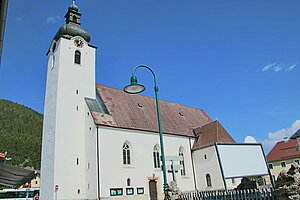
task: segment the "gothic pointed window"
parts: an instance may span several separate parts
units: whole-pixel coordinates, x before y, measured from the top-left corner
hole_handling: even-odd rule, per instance
[[[75,57],[74,62],[77,64],[81,64],[81,55],[80,51],[76,50],[75,53]]]
[[[154,166],[154,168],[160,168],[160,159],[159,146],[157,145],[155,145],[153,151]]]
[[[184,158],[184,151],[183,147],[180,147],[179,150],[179,156],[182,156],[183,158],[184,159],[180,161],[180,165],[182,166],[181,172],[181,176],[186,176],[186,172]]]
[[[131,151],[130,146],[126,141],[123,146],[123,164],[126,165],[130,165],[131,163]]]
[[[206,174],[206,179],[207,187],[212,187],[212,183],[210,174]]]

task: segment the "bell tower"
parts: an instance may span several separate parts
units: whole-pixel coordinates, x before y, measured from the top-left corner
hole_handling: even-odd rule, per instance
[[[81,24],[80,22],[81,14],[78,12],[79,10],[75,3],[75,1],[73,1],[73,4],[68,8],[70,8],[66,14],[65,16],[66,20],[66,24],[71,24],[80,26]]]
[[[90,44],[91,38],[89,34],[85,29],[81,28],[79,9],[74,0],[65,15],[66,23],[62,25],[54,37],[47,53],[48,59],[47,79],[44,112],[42,152],[41,183],[41,198],[47,200],[68,200],[97,199],[97,180],[90,178],[92,174],[98,174],[94,165],[96,159],[94,155],[90,155],[91,149],[94,149],[96,138],[95,134],[88,134],[88,129],[91,129],[91,125],[87,124],[87,113],[89,112],[84,98],[95,99],[95,62],[96,48]],[[55,190],[57,184],[59,189]]]

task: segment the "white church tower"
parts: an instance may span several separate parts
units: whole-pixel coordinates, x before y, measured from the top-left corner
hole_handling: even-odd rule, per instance
[[[97,194],[96,145],[96,134],[91,134],[91,129],[96,129],[87,122],[91,117],[86,105],[85,98],[95,99],[95,59],[96,47],[89,44],[91,38],[88,32],[80,27],[80,21],[81,15],[75,1],[69,7],[65,17],[67,23],[62,25],[51,43],[50,48],[47,54],[48,59],[47,81],[44,114],[42,153],[41,184],[41,190],[40,195],[43,200],[54,200],[97,199]],[[54,190],[57,184],[59,190]],[[93,154],[89,152],[96,150]]]

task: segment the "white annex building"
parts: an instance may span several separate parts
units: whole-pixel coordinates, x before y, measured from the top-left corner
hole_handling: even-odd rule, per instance
[[[163,180],[160,159],[160,149],[155,104],[155,99],[141,95],[131,95],[117,89],[95,83],[95,61],[97,48],[90,43],[91,38],[88,32],[80,27],[80,20],[81,16],[77,5],[73,4],[69,6],[66,16],[66,24],[63,24],[53,39],[48,52],[48,66],[44,118],[42,154],[41,185],[41,200],[73,200],[122,199],[150,200],[162,199],[162,190]],[[234,144],[235,142],[218,121],[214,121],[202,110],[164,101],[161,101],[161,110],[165,151],[165,156],[182,156],[184,160],[173,160],[178,169],[174,175],[168,172],[168,182],[175,180],[181,191],[204,190],[212,190],[228,188],[233,188],[239,184],[239,176],[226,176],[227,171],[222,169],[220,162],[220,154],[216,143],[227,143]],[[166,164],[170,167],[171,161],[167,160]]]

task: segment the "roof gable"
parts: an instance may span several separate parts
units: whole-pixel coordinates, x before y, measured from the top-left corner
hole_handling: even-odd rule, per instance
[[[300,129],[299,129],[289,138],[291,139],[295,139],[299,137],[300,137]]]
[[[235,141],[225,129],[219,122],[220,121],[213,121],[213,122],[206,124],[194,130],[197,136],[196,140],[193,147],[193,150],[204,148],[212,145],[218,142],[221,143],[236,143]]]
[[[154,132],[158,132],[157,118],[155,98],[153,98],[141,95],[134,95],[128,94],[121,90],[102,85],[97,84],[96,87],[109,113],[107,114],[96,112],[92,112],[93,117],[96,124],[121,128],[133,129]],[[173,134],[184,136],[190,136],[194,137],[193,129],[208,123],[212,121],[208,115],[202,110],[169,102],[160,100],[161,114],[163,130],[164,133]]]
[[[276,144],[268,154],[266,158],[268,162],[280,160],[290,159],[293,158],[300,157],[300,151],[296,151],[297,141],[294,139],[290,139],[292,140],[277,142]]]

